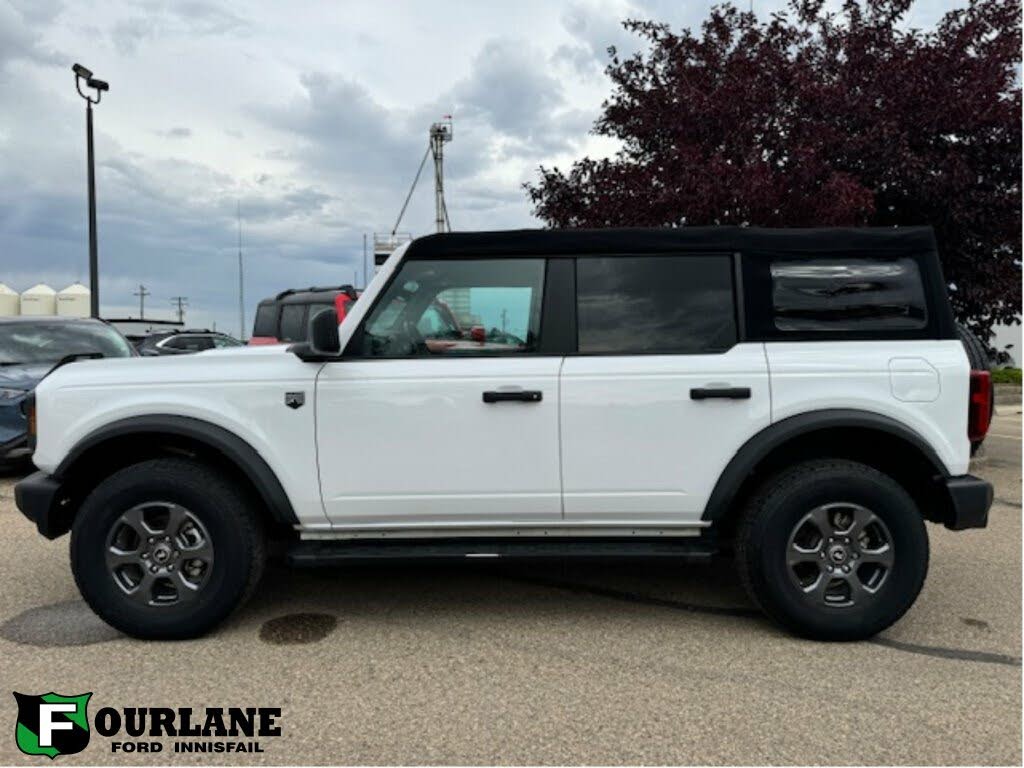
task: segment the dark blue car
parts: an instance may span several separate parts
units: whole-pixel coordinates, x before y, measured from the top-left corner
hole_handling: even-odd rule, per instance
[[[0,464],[28,456],[25,415],[22,408],[23,400],[58,362],[69,355],[80,354],[97,354],[106,357],[129,357],[137,354],[129,342],[113,327],[99,320],[55,317],[21,317],[0,318]]]

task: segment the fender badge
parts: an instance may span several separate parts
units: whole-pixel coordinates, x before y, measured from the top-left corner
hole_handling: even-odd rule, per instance
[[[304,392],[286,392],[284,398],[286,406],[293,409],[297,409],[303,406],[305,401],[305,396]]]

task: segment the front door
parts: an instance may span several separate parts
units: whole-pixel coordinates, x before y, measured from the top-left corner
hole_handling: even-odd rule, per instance
[[[341,360],[324,365],[317,382],[317,437],[321,490],[328,518],[334,526],[413,528],[420,526],[483,527],[549,523],[561,519],[558,416],[558,376],[562,357],[539,354],[545,263],[544,259],[416,259],[405,262],[378,298]]]
[[[561,423],[565,520],[576,523],[683,525],[698,523],[712,489],[729,460],[745,441],[770,423],[770,392],[764,348],[760,343],[738,343],[733,283],[733,257],[728,254],[582,257],[577,260],[578,355],[566,358],[561,374]]]

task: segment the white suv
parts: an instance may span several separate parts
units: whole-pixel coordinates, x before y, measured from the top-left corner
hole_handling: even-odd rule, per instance
[[[702,557],[732,551],[751,596],[769,615],[797,634],[826,639],[864,638],[889,626],[910,607],[922,587],[929,559],[925,520],[956,529],[984,527],[992,496],[991,485],[967,474],[971,437],[987,428],[989,387],[971,368],[956,333],[931,229],[766,230],[743,228],[688,228],[667,230],[538,231],[450,234],[422,238],[396,251],[339,326],[330,309],[312,318],[308,344],[212,352],[192,357],[77,362],[60,368],[38,385],[33,413],[36,473],[16,486],[17,505],[50,539],[71,530],[71,566],[82,595],[103,619],[128,634],[156,638],[196,636],[221,622],[258,582],[269,543],[280,546],[293,565],[417,557]]]

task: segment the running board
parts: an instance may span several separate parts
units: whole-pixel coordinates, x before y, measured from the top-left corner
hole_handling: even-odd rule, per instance
[[[360,562],[407,561],[500,560],[535,560],[567,558],[596,560],[673,558],[688,561],[706,561],[718,551],[713,542],[703,538],[663,540],[638,540],[634,539],[613,541],[590,539],[560,541],[547,539],[533,540],[474,540],[470,539],[399,541],[380,542],[343,540],[327,541],[298,541],[288,551],[286,557],[289,564],[298,567],[328,566]]]

